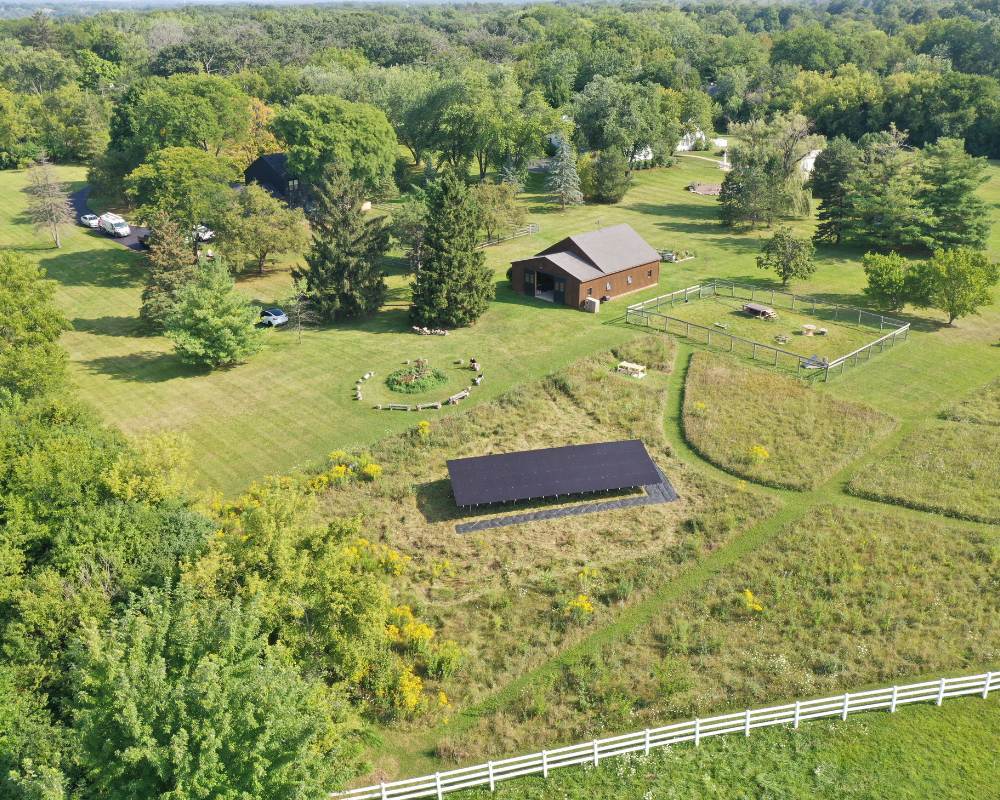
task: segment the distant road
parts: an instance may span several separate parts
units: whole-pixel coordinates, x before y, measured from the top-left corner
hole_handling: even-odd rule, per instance
[[[75,192],[70,195],[71,202],[77,217],[89,213],[99,214],[102,212],[92,210],[88,204],[91,188],[87,186]],[[137,251],[144,250],[139,241],[139,236],[147,232],[147,228],[134,226],[130,224],[131,232],[129,236],[123,237],[108,237],[117,243],[129,249]],[[101,234],[100,229],[96,233]]]

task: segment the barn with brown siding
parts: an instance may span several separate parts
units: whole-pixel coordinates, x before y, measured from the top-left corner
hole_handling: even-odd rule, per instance
[[[621,224],[565,238],[532,257],[512,262],[510,275],[513,288],[520,293],[559,304],[582,308],[588,296],[601,300],[613,298],[656,285],[659,279],[660,255],[627,224]]]

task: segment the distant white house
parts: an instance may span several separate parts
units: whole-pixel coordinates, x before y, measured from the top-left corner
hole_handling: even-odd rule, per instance
[[[652,161],[654,157],[653,149],[649,146],[646,146],[641,149],[633,156],[632,161],[634,163],[643,163]]]
[[[696,149],[697,146],[706,142],[707,138],[704,132],[697,128],[692,132],[686,133],[682,136],[675,149],[676,152],[686,152]]]
[[[813,171],[815,167],[816,157],[823,151],[820,149],[815,149],[808,152],[799,163],[800,170],[804,177],[808,177]]]

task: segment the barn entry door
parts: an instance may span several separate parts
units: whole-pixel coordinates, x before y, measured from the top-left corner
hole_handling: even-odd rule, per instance
[[[525,269],[523,274],[524,276],[524,284],[523,289],[524,293],[530,296],[534,296],[535,292],[535,270]]]
[[[553,299],[554,303],[563,304],[565,303],[565,288],[566,284],[565,280],[559,279],[555,279],[554,284],[554,294]]]

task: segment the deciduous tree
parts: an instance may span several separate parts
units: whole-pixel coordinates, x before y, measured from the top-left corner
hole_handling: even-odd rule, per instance
[[[796,237],[788,227],[783,226],[776,229],[772,237],[765,241],[761,253],[756,259],[758,268],[773,271],[780,277],[783,285],[787,285],[792,278],[803,279],[812,275],[817,270],[813,260],[814,248],[810,239]]]
[[[291,208],[256,184],[250,184],[234,194],[229,204],[221,214],[216,227],[223,250],[230,262],[240,269],[249,264],[263,275],[268,258],[275,254],[297,251],[307,242],[307,236],[304,216],[300,210]]]
[[[956,319],[978,313],[979,309],[991,303],[993,287],[1000,281],[1000,265],[991,262],[985,254],[969,248],[956,248],[951,250],[938,250],[929,261],[921,262],[913,267],[908,293],[913,304],[921,308],[933,308],[941,311],[947,315],[949,325],[953,325]]]
[[[867,280],[864,292],[878,309],[899,310],[906,304],[909,287],[908,279],[909,262],[903,257],[895,252],[884,254],[870,252],[863,255],[862,264]]]
[[[280,646],[270,645],[259,615],[251,607],[221,599],[198,600],[188,588],[168,588],[141,592],[122,616],[105,627],[86,630],[78,653],[72,723],[78,739],[80,764],[92,792],[109,800],[164,797],[186,800],[207,797],[253,797],[262,800],[320,800],[356,770],[357,748],[345,735],[351,724],[342,699],[322,685],[299,676]]]
[[[27,214],[36,228],[47,231],[51,236],[57,249],[61,248],[61,228],[72,223],[75,215],[66,185],[59,180],[50,162],[43,156],[29,170],[27,192],[29,196],[27,207]]]
[[[0,250],[0,307],[8,310],[0,335],[0,396],[6,393],[27,397],[48,393],[64,382],[66,369],[66,355],[58,343],[61,333],[71,327],[54,303],[55,283],[45,279],[40,269],[23,255],[12,251]]]

